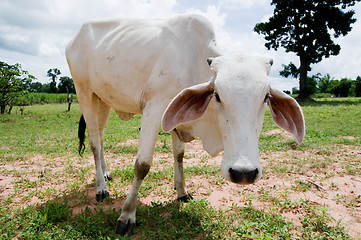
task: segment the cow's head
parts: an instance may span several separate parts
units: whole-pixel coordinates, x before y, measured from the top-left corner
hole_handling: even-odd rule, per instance
[[[202,118],[205,112],[211,111],[216,112],[218,126],[211,127],[205,131],[220,131],[224,150],[222,165],[222,174],[226,179],[239,184],[247,184],[256,182],[261,178],[262,168],[259,161],[258,140],[262,128],[266,106],[270,107],[272,116],[277,125],[293,134],[299,144],[303,141],[305,131],[303,114],[300,107],[296,101],[281,91],[271,88],[268,76],[273,61],[269,59],[243,55],[223,56],[207,60],[215,76],[210,81],[187,88],[180,92],[171,102],[163,115],[162,125],[163,131],[168,132],[185,124],[207,120]]]

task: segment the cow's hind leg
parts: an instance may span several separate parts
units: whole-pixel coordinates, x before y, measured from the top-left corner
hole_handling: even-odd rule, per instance
[[[99,118],[98,122],[100,139],[100,164],[102,169],[103,175],[106,181],[107,180],[112,181],[112,177],[111,177],[109,172],[107,166],[104,155],[103,139],[104,134],[104,130],[107,123],[109,119],[110,113],[110,107],[109,107],[105,104],[102,102],[100,102],[99,105]]]
[[[90,98],[85,98],[83,95],[79,94],[79,102],[81,105],[82,112],[88,128],[89,140],[92,152],[93,152],[96,170],[96,201],[102,201],[109,196],[109,192],[107,188],[104,176],[109,176],[109,174],[105,163],[103,149],[103,137],[104,129],[110,113],[110,108],[106,105],[93,93]]]
[[[179,138],[176,133],[173,131],[172,132],[173,153],[174,157],[174,181],[175,189],[177,190],[178,194],[178,200],[186,202],[194,198],[187,192],[185,185],[183,166],[183,161],[185,144],[179,140]]]
[[[158,133],[159,132],[162,109],[158,109],[158,112],[154,108],[144,109],[142,116],[138,151],[137,158],[135,163],[134,172],[134,177],[130,192],[123,206],[122,211],[117,223],[116,229],[116,233],[121,235],[125,235],[126,233],[131,234],[135,226],[136,218],[136,208],[138,204],[137,201],[138,194],[141,184],[143,180],[146,176],[149,171],[152,164],[154,148]],[[148,110],[151,109],[152,111]]]

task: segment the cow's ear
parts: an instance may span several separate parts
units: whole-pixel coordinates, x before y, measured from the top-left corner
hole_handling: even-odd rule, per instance
[[[305,130],[304,117],[301,108],[295,99],[294,99],[283,92],[275,89],[271,89],[269,97],[267,98],[267,102],[271,110],[272,117],[277,125],[284,129],[293,134],[299,144],[303,141],[305,134]]]
[[[183,123],[195,120],[201,117],[204,113],[213,95],[214,91],[212,82],[207,82],[190,87],[183,90],[177,95],[173,99],[168,106],[163,115],[162,122],[162,127],[163,131],[168,132],[172,130],[177,126]]]

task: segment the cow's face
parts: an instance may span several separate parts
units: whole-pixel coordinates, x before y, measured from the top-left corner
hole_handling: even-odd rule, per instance
[[[214,87],[215,101],[214,105],[217,110],[224,147],[224,155],[222,163],[222,174],[226,179],[236,183],[245,184],[256,182],[262,176],[262,168],[259,161],[258,144],[259,136],[262,128],[264,116],[267,105],[266,100],[270,90],[270,84],[267,76],[271,67],[272,61],[267,59],[240,55],[241,56],[223,57],[219,57],[209,61],[211,67],[215,72]]]
[[[227,57],[223,56],[208,60],[209,65],[214,72],[214,76],[210,82],[201,84],[185,89],[175,97],[169,105],[163,116],[162,126],[164,131],[169,131],[180,124],[199,119],[208,108],[217,113],[220,131],[221,131],[224,149],[224,155],[222,163],[222,174],[228,180],[240,184],[247,184],[256,182],[261,178],[262,170],[259,160],[258,141],[263,123],[266,106],[270,106],[273,118],[278,125],[290,132],[295,136],[298,142],[302,142],[304,135],[304,123],[302,111],[295,100],[282,92],[272,89],[269,82],[268,76],[273,60],[262,58],[242,55]]]

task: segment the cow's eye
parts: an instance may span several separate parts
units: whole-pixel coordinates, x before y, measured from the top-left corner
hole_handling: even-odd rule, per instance
[[[267,93],[264,99],[264,103],[266,103],[268,98],[271,96],[269,95],[271,94]]]
[[[216,92],[214,92],[214,96],[215,96],[217,102],[221,103],[221,100],[218,93]]]

